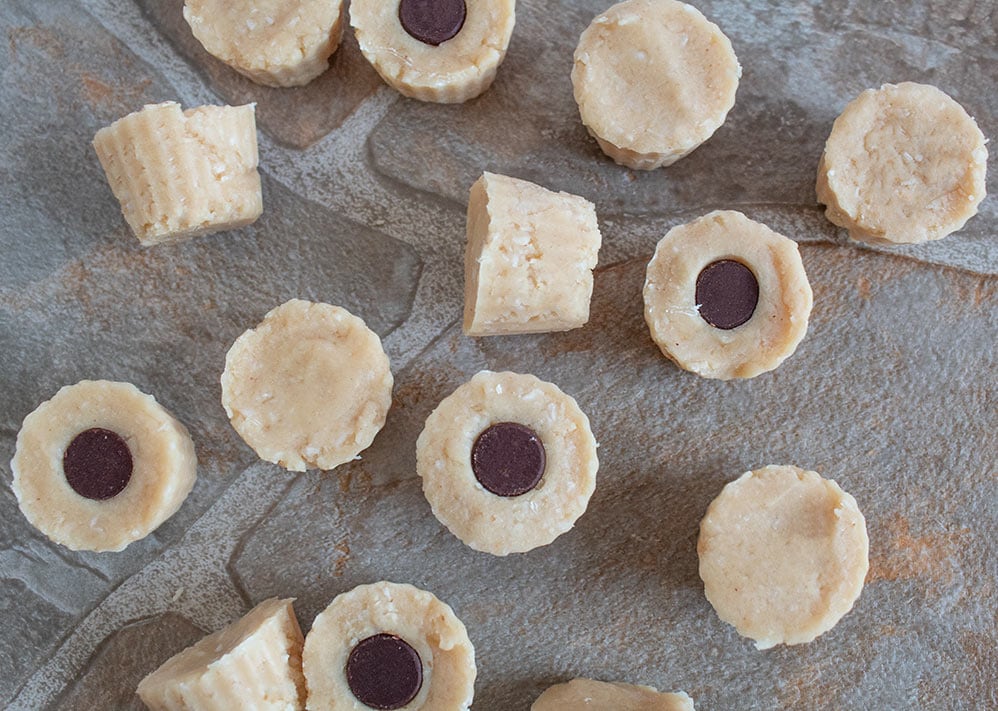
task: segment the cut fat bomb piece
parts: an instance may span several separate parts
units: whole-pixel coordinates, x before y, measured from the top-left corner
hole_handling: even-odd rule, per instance
[[[186,0],[183,14],[195,37],[209,53],[257,83],[274,87],[292,87],[306,84],[327,70],[330,56],[336,51],[342,35],[344,8],[343,0]]]
[[[222,630],[208,636],[171,658],[140,682],[136,693],[152,711],[214,711],[218,709],[238,709],[242,711],[304,711],[305,687],[302,665],[303,636],[294,613],[291,599],[282,600],[274,598],[262,602],[243,617]]]
[[[351,0],[350,17],[361,51],[385,82],[404,95],[418,100],[440,103],[461,103],[476,97],[489,88],[506,53],[515,22],[515,0]]]
[[[584,198],[562,192],[554,192],[526,181],[486,172],[471,188],[467,217],[467,243],[465,261],[465,303],[463,328],[466,336],[483,336],[563,331],[580,327],[588,323],[593,283],[593,273],[601,244],[601,237],[594,205]]]
[[[987,141],[975,122],[960,104],[934,86],[908,82],[895,85],[885,84],[878,90],[868,89],[847,105],[832,127],[819,167],[816,189],[818,201],[826,205],[826,217],[836,225],[846,228],[853,239],[875,244],[919,243],[944,237],[962,228],[976,212],[986,193]]]
[[[175,101],[147,106],[118,120],[97,132],[93,144],[112,190],[120,204],[125,220],[143,246],[179,241],[199,235],[247,226],[258,218],[263,210],[260,176],[257,171],[258,157],[254,106],[205,106],[185,111]]]
[[[861,592],[868,569],[869,544],[865,520],[854,499],[833,481],[794,466],[769,466],[746,473],[726,486],[709,506],[701,523],[698,543],[699,573],[704,583],[705,595],[721,619],[735,626],[739,633],[754,640],[758,649],[809,642],[833,627],[851,609]]]
[[[307,705],[308,711],[367,711],[371,709],[404,709],[408,711],[466,711],[472,703],[476,673],[475,652],[464,625],[449,606],[430,593],[409,585],[383,581],[359,586],[338,596],[315,619],[305,641],[303,664],[308,691]]]
[[[660,692],[652,687],[614,682],[605,682],[582,678],[578,678],[569,682],[555,685],[547,689],[531,706],[531,711],[583,711],[587,709],[594,711],[694,711],[694,705],[689,696],[683,692],[673,693]]]
[[[63,388],[26,417],[17,438],[16,450],[11,465],[14,492],[20,507],[29,522],[54,541],[73,550],[118,551],[149,534],[177,511],[195,484],[197,465],[194,445],[186,428],[153,398],[128,383],[105,381],[83,381]]]
[[[723,123],[734,104],[741,68],[728,38],[698,10],[685,3],[672,0],[626,0],[597,16],[581,36],[573,59],[572,82],[582,121],[604,152],[617,163],[634,169],[649,170],[673,164],[707,140]]]
[[[417,472],[434,515],[456,536],[473,549],[501,556],[527,551],[548,544],[572,528],[587,507],[595,488],[598,467],[597,446],[588,418],[574,399],[556,386],[530,375],[481,371],[447,397],[431,412],[417,441]]]
[[[379,337],[360,319],[339,306],[293,299],[270,311],[258,326],[243,333],[228,351],[221,380],[223,405],[235,430],[261,458],[295,472],[315,468],[328,470],[358,457],[371,443],[384,424],[392,401],[393,376]]]

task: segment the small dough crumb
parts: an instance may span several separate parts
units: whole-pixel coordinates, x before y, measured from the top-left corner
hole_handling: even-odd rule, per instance
[[[350,4],[350,19],[362,52],[385,82],[407,97],[429,102],[444,103],[462,103],[478,96],[490,87],[505,56],[515,22],[515,0],[469,0],[465,2],[386,2],[382,0],[353,0]],[[416,38],[422,34],[413,27],[414,35],[403,25],[401,8],[407,4],[440,13],[448,10],[464,8],[464,13],[452,27],[457,30],[452,36]],[[439,30],[441,17],[426,17],[424,30],[434,26]]]
[[[987,141],[972,117],[956,101],[934,86],[908,82],[867,90],[849,103],[834,123],[820,163],[816,188],[818,201],[826,205],[826,216],[831,222],[847,229],[852,239],[877,244],[918,243],[940,239],[962,228],[976,212],[986,193]]]
[[[468,206],[465,287],[464,332],[470,336],[483,336],[560,331],[581,327],[588,322],[593,284],[593,274],[602,241],[594,205],[581,197],[561,192],[556,193],[529,182],[486,172],[472,187]]]
[[[304,471],[309,468],[330,469],[356,458],[371,442],[384,425],[392,398],[393,376],[379,337],[359,318],[340,307],[294,299],[270,311],[258,327],[242,334],[229,349],[221,381],[223,406],[238,434],[266,461],[276,463],[292,471]]]
[[[689,696],[683,692],[673,693],[659,692],[652,687],[613,682],[605,682],[579,678],[566,683],[556,685],[547,689],[531,706],[531,711],[580,711],[585,708],[594,711],[694,711],[694,705]]]
[[[382,693],[407,689],[410,700],[402,705],[383,703],[380,707],[427,711],[465,711],[472,703],[476,670],[474,649],[464,625],[449,606],[430,593],[409,585],[383,582],[360,586],[338,596],[316,618],[305,642],[303,663],[308,692],[307,707],[308,711],[367,711],[371,708],[354,695],[372,689]],[[391,637],[408,652],[401,670],[399,659],[376,658],[353,679],[350,674],[355,651],[362,643],[378,637]],[[414,663],[416,667],[414,680],[408,667]]]
[[[180,241],[199,235],[242,227],[254,223],[263,210],[260,177],[257,171],[258,156],[254,106],[205,106],[185,111],[175,101],[147,106],[118,120],[97,132],[93,145],[126,221],[143,246]]]
[[[673,0],[625,0],[596,17],[581,36],[574,57],[572,81],[582,120],[604,152],[619,164],[635,169],[648,170],[673,164],[703,143],[722,125],[734,103],[741,70],[731,44],[721,30],[693,6]]]
[[[183,15],[194,35],[209,53],[257,83],[274,87],[304,86],[327,70],[330,56],[336,51],[342,35],[344,8],[343,0],[185,0]]]
[[[293,610],[293,599],[282,600],[274,598],[260,603],[242,618],[222,630],[208,636],[171,658],[139,683],[137,694],[152,711],[198,711],[204,709],[238,709],[242,711],[303,711],[305,693],[302,663],[303,636]]]
[[[699,569],[707,597],[721,619],[735,626],[739,633],[754,640],[759,649],[810,642],[833,627],[851,609],[861,593],[868,567],[869,544],[865,520],[854,499],[833,481],[793,466],[769,466],[746,474],[726,485],[719,496],[711,503],[701,523],[698,545]]]

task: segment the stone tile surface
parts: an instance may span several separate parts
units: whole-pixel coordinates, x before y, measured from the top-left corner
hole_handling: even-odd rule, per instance
[[[745,69],[734,111],[712,140],[672,168],[647,174],[622,170],[604,158],[578,121],[568,77],[576,36],[606,4],[592,0],[521,0],[510,53],[492,90],[463,106],[433,106],[402,99],[380,83],[348,34],[328,73],[295,91],[258,87],[207,55],[186,30],[179,0],[8,0],[0,9],[0,251],[0,627],[0,704],[15,709],[141,708],[133,689],[143,675],[205,631],[218,629],[269,595],[294,596],[303,628],[338,592],[383,578],[425,586],[450,603],[467,625],[478,652],[477,710],[525,710],[546,685],[581,675],[685,689],[701,708],[998,708],[998,542],[998,363],[998,209],[992,196],[963,232],[935,244],[877,251],[850,242],[824,219],[813,197],[814,170],[827,132],[841,107],[863,88],[901,79],[936,83],[964,104],[991,138],[998,135],[998,4],[992,0],[770,2],[709,0],[697,5],[729,34]],[[499,560],[467,549],[433,518],[415,475],[414,440],[437,402],[482,367],[535,373],[574,395],[593,420],[602,464],[593,502],[574,530],[545,548]],[[154,394],[192,429],[200,462],[198,485],[179,513],[152,535],[119,554],[72,553],[51,543],[22,519],[10,487],[9,460],[21,419],[62,385],[87,377],[127,380]],[[854,494],[868,517],[872,570],[857,606],[835,629],[810,645],[759,652],[713,614],[696,573],[697,521],[725,482],[768,462],[814,467]],[[363,317],[384,339],[396,376],[395,402],[386,427],[362,459],[333,472],[293,475],[258,461],[230,428],[219,403],[218,379],[228,344],[275,305],[295,296],[340,304]],[[670,226],[723,206],[738,208],[798,240],[816,297],[809,334],[794,356],[774,372],[743,383],[714,383],[680,371],[658,354],[642,321],[640,285],[654,245]],[[170,247],[143,250],[127,232],[89,143],[96,129],[146,103],[171,99],[185,104],[257,102],[266,213],[254,227]],[[465,200],[469,185],[486,168],[585,195],[597,203],[605,238],[589,325],[565,334],[471,340],[460,335]],[[994,150],[988,188],[998,191]]]

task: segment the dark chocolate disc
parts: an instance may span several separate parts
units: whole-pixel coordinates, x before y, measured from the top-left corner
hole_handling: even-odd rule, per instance
[[[465,0],[400,0],[398,14],[402,26],[409,35],[426,44],[437,46],[455,37],[461,30],[465,22],[467,11]]]
[[[86,498],[99,501],[112,498],[125,489],[129,482],[133,471],[133,459],[127,444],[121,436],[112,431],[99,428],[92,428],[79,433],[71,442],[64,452],[63,461],[63,471],[68,483],[76,493]]]
[[[533,489],[540,481],[544,473],[546,461],[545,449],[542,442],[533,430],[520,424],[511,422],[502,422],[490,426],[479,435],[472,448],[471,457],[472,470],[476,478],[488,491],[503,497],[519,496]]]
[[[753,315],[757,305],[759,296],[759,286],[756,277],[748,267],[737,261],[727,259],[713,262],[701,271],[696,281],[695,298],[700,316],[710,325],[723,330],[730,330],[747,322]]]
[[[414,699],[421,689],[423,681],[422,661],[417,651],[405,641],[396,635],[382,633],[367,638],[357,643],[349,655],[346,666],[347,681],[353,695],[362,703],[374,709],[387,710],[402,708]]]

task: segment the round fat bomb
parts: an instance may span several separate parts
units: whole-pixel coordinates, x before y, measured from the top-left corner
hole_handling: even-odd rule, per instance
[[[435,103],[461,103],[479,95],[491,85],[505,56],[515,22],[515,0],[351,0],[350,19],[363,54],[387,83],[405,96]]]
[[[127,383],[104,381],[83,381],[64,388],[26,417],[17,438],[16,451],[11,463],[14,493],[27,520],[54,541],[74,550],[119,551],[150,533],[177,511],[196,481],[197,462],[193,442],[185,427],[152,398]]]
[[[739,633],[754,640],[759,649],[809,642],[833,627],[859,597],[868,568],[868,540],[865,522],[855,500],[833,481],[793,466],[769,466],[746,474],[726,485],[719,496],[711,503],[701,523],[698,545],[699,569],[707,598],[721,619],[735,626]]]
[[[987,154],[984,135],[960,104],[934,86],[909,82],[865,91],[847,105],[834,124],[819,165],[817,187],[818,201],[826,205],[826,218],[847,230],[855,240],[881,244],[918,243],[942,238],[962,228],[975,213],[984,196]]]
[[[693,702],[685,692],[661,693],[652,687],[615,682],[605,682],[582,678],[578,678],[566,683],[558,684],[548,688],[531,706],[531,711],[579,711],[583,709],[594,711],[694,711]]]
[[[476,670],[474,650],[464,625],[449,606],[430,593],[409,585],[383,582],[360,586],[336,597],[324,611],[317,616],[305,641],[303,663],[308,693],[307,708],[311,711],[366,711],[370,709],[404,709],[408,711],[462,711],[469,708],[473,698]]]
[[[775,368],[793,352],[805,335],[812,304],[812,293],[796,243],[736,211],[715,211],[693,222],[672,228],[660,242],[648,267],[644,291],[645,317],[653,339],[665,355],[681,367],[705,377],[718,379],[749,378]]]
[[[185,0],[183,14],[195,37],[209,53],[257,83],[275,87],[301,86],[316,78],[328,68],[330,56],[337,50],[342,34],[342,20],[344,8],[342,0]]]
[[[598,466],[597,445],[587,418],[574,399],[555,386],[530,375],[482,371],[442,401],[429,417],[417,441],[417,470],[434,515],[454,534],[473,549],[501,556],[546,545],[570,529],[586,509],[594,488]]]
[[[607,155],[620,164],[635,169],[648,170],[670,165],[704,143],[724,122],[734,103],[741,69],[730,42],[720,29],[690,5],[672,0],[629,0],[615,5],[594,20],[582,34],[574,56],[572,83],[583,122]]]
[[[236,431],[261,458],[292,471],[304,471],[308,468],[330,469],[354,459],[369,446],[385,422],[392,398],[393,376],[379,337],[359,318],[340,307],[294,299],[270,311],[258,327],[242,334],[229,350],[222,378],[222,403]]]

